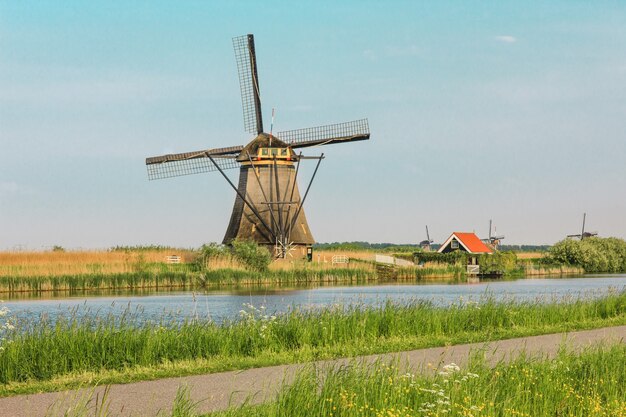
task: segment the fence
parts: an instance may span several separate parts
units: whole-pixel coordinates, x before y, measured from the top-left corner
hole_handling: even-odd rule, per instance
[[[334,255],[332,258],[332,263],[333,265],[338,264],[347,264],[349,263],[349,259],[348,256],[344,255]]]
[[[169,255],[171,256],[166,256],[165,261],[166,259],[166,263],[171,264],[177,264],[181,263],[181,257],[177,255]]]

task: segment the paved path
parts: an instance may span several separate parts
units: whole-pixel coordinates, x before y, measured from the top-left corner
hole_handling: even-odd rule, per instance
[[[256,403],[272,397],[283,383],[288,383],[304,365],[297,364],[174,378],[111,386],[109,396],[112,415],[126,417],[168,415],[178,388],[182,386],[189,387],[192,400],[200,402],[198,408],[202,413],[226,408],[230,404],[237,404],[253,396]],[[553,357],[564,344],[573,350],[580,350],[595,344],[626,343],[626,325],[592,330],[527,337],[482,343],[476,343],[360,357],[359,361],[370,363],[380,359],[385,361],[398,360],[416,371],[428,370],[428,364],[439,365],[452,362],[462,366],[467,363],[470,353],[483,352],[488,363],[494,364],[500,361],[513,359],[523,352],[531,356]],[[75,391],[24,395],[0,399],[0,417],[26,417],[45,416],[53,406],[59,416],[82,395],[92,393],[92,388]],[[340,359],[314,363],[319,367],[341,366],[351,363],[355,359]],[[93,393],[101,396],[104,388],[100,387]]]

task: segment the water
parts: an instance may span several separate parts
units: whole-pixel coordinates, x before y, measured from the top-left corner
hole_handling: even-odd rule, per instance
[[[483,281],[478,283],[446,284],[389,284],[361,286],[340,286],[311,288],[263,289],[256,288],[224,290],[201,293],[185,291],[175,292],[163,292],[139,295],[111,295],[91,297],[84,296],[59,299],[32,299],[7,301],[3,304],[19,319],[38,320],[43,314],[53,321],[59,317],[104,315],[111,314],[118,316],[127,311],[143,320],[159,321],[164,317],[173,317],[179,320],[196,317],[209,318],[219,323],[227,319],[236,319],[246,303],[258,308],[262,307],[267,314],[278,314],[294,308],[307,309],[322,308],[340,304],[381,305],[389,300],[399,303],[408,303],[414,300],[429,300],[438,305],[447,305],[461,301],[478,301],[487,294],[497,300],[548,300],[572,297],[599,297],[613,290],[626,291],[626,274],[609,275],[591,275],[575,278],[533,278],[508,281]]]

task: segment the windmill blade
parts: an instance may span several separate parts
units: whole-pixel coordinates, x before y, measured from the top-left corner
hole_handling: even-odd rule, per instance
[[[238,71],[242,102],[244,125],[245,131],[249,133],[259,133],[263,132],[260,96],[255,49],[254,42],[254,36],[249,34],[233,38],[233,44]]]
[[[216,171],[218,170],[215,164],[206,156],[211,155],[216,163],[222,169],[231,169],[239,167],[239,163],[236,161],[236,157],[243,149],[242,145],[237,147],[221,148],[192,152],[176,154],[170,154],[161,156],[146,158],[146,162],[149,180],[153,180]]]
[[[277,133],[276,137],[289,145],[293,148],[299,148],[320,145],[366,140],[370,138],[369,126],[367,118],[353,121],[336,124],[288,131]]]

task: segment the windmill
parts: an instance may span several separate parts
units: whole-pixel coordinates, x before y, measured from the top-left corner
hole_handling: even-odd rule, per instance
[[[484,242],[489,244],[494,247],[493,248],[497,250],[501,242],[505,237],[504,235],[500,235],[498,236],[494,226],[494,235],[492,235],[492,221],[490,218],[489,223],[489,232],[488,239],[483,239]]]
[[[578,238],[581,240],[588,238],[593,237],[598,235],[598,232],[585,232],[586,213],[584,213],[583,216],[582,230],[580,234],[568,235],[566,236],[569,238]]]
[[[430,239],[429,235],[428,226],[426,226],[426,231],[427,239],[420,242],[420,246],[424,251],[429,252],[431,249],[431,245],[433,242],[434,241]]]
[[[269,134],[264,132],[254,39],[252,34],[232,38],[238,71],[243,111],[244,128],[248,133],[256,135],[247,145],[218,148],[145,158],[150,180],[217,171],[221,174],[236,193],[233,211],[222,243],[227,244],[236,239],[255,241],[272,249],[275,257],[280,258],[297,255],[311,254],[310,249],[314,241],[303,210],[303,206],[324,154],[317,156],[303,156],[301,152],[297,154],[294,150],[308,147],[366,140],[370,138],[368,119],[288,131],[273,134],[273,123]],[[309,159],[318,160],[302,198],[298,188],[297,179],[301,161]],[[224,171],[239,167],[239,181],[236,187]]]

